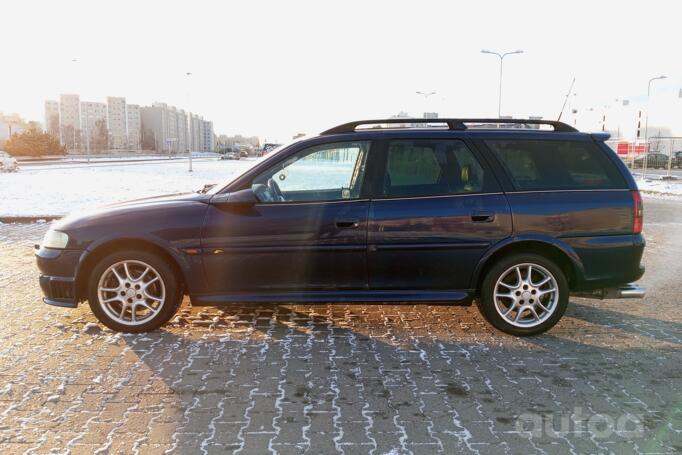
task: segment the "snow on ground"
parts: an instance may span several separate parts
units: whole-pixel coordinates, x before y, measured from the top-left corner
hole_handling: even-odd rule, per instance
[[[653,196],[674,199],[682,199],[682,180],[671,180],[649,179],[644,180],[636,179],[637,184],[640,191]]]
[[[202,188],[204,184],[219,183],[228,179],[234,174],[242,171],[253,165],[254,159],[234,161],[211,159],[195,159],[193,163],[193,173],[188,172],[188,160],[174,160],[163,163],[151,162],[104,165],[80,165],[66,166],[62,164],[26,167],[16,173],[0,174],[0,216],[42,216],[63,215],[105,204],[170,193],[193,191]]]
[[[176,160],[129,163],[113,163],[73,164],[57,163],[48,165],[24,167],[17,173],[0,173],[0,216],[59,216],[105,204],[157,195],[198,190],[205,184],[222,182],[252,166],[255,160],[251,159],[235,161],[199,158],[193,162],[194,172],[188,173],[188,160]],[[669,181],[652,178],[643,181],[637,178],[638,187],[647,195],[662,198],[682,200],[682,180]],[[344,173],[339,173],[335,166],[330,166],[323,163],[309,164],[309,172],[337,186],[345,186],[337,178],[343,179]],[[279,183],[287,189],[295,189],[299,183],[293,179]]]

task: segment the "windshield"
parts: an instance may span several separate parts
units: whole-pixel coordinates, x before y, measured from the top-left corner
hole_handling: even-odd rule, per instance
[[[217,193],[243,175],[264,161],[271,158],[286,148],[295,143],[299,142],[305,138],[302,137],[273,149],[269,152],[253,161],[244,169],[231,175],[226,179],[220,182],[218,182],[213,186],[204,191],[199,191],[211,195]],[[207,186],[213,183],[207,182]]]

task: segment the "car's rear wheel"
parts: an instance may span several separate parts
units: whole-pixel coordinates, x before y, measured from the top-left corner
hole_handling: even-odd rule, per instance
[[[113,253],[100,260],[93,268],[88,285],[88,298],[91,309],[100,322],[113,330],[131,333],[151,331],[163,325],[177,312],[182,300],[182,292],[176,274],[168,263],[156,255],[145,251],[126,250]]]
[[[517,254],[503,258],[491,267],[483,280],[478,305],[481,312],[492,325],[507,333],[523,336],[542,333],[554,326],[564,314],[568,301],[569,288],[564,272],[552,261],[542,256],[534,254]]]

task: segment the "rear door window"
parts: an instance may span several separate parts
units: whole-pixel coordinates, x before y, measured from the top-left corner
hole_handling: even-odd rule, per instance
[[[486,143],[503,165],[518,190],[557,190],[588,189],[617,189],[626,188],[626,182],[616,166],[597,145],[591,142],[573,141],[504,140],[487,140]]]
[[[386,197],[403,197],[426,196],[469,193],[477,193],[497,190],[496,184],[487,175],[472,153],[461,140],[393,140],[388,143],[386,166],[383,183],[382,195]]]

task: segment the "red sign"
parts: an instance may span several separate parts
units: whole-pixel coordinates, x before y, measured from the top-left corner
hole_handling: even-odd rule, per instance
[[[638,155],[646,153],[647,146],[644,144],[635,144],[627,142],[619,142],[617,145],[617,155],[628,155],[633,154]]]

